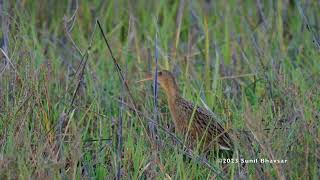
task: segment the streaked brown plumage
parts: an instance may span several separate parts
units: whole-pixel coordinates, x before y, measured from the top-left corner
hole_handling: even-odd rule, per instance
[[[224,129],[215,119],[208,110],[201,107],[196,107],[190,102],[181,97],[174,77],[171,72],[165,70],[158,72],[158,81],[166,93],[169,107],[175,126],[176,131],[188,137],[189,145],[194,146],[198,142],[202,141],[200,148],[206,151],[212,148],[228,149],[232,149],[232,142],[230,137]],[[153,79],[152,75],[143,80],[149,80]]]

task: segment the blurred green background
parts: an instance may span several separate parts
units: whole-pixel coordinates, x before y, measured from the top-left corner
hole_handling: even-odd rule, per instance
[[[268,179],[277,178],[300,179],[317,179],[320,175],[319,125],[320,107],[320,35],[320,1],[285,0],[281,1],[242,0],[218,1],[169,0],[157,1],[94,0],[90,1],[58,1],[14,0],[0,2],[1,27],[0,94],[0,178],[39,179],[68,179],[77,178],[110,179],[118,177],[125,179],[206,179],[221,178]],[[195,154],[192,158],[188,158],[181,145],[173,140],[174,128],[163,91],[159,90],[158,134],[162,144],[158,150],[153,149],[148,126],[150,120],[154,121],[152,82],[135,83],[155,68],[156,44],[158,51],[158,64],[160,68],[170,70],[175,74],[183,97],[201,106],[206,106],[221,118],[223,124],[237,134],[236,148],[244,159],[262,158],[287,160],[287,164],[229,164],[227,169],[213,157],[208,157],[206,163]],[[96,22],[100,22],[130,90],[132,99],[124,87]],[[122,129],[122,142],[119,142],[119,129]]]

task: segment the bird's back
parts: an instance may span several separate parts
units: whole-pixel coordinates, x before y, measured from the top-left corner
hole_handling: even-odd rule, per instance
[[[217,121],[209,111],[201,107],[195,107],[193,104],[181,97],[177,97],[171,102],[170,109],[174,119],[176,128],[181,133],[186,134],[191,137],[189,138],[194,141],[193,144],[200,141],[204,144],[203,148],[207,149],[219,145],[220,148],[225,149],[231,149],[232,145],[232,142],[229,135],[224,129]]]

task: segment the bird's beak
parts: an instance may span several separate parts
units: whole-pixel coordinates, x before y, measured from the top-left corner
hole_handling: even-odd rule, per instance
[[[148,74],[147,77],[141,80],[137,81],[137,83],[140,83],[146,81],[154,79],[152,78],[154,77],[150,74]]]

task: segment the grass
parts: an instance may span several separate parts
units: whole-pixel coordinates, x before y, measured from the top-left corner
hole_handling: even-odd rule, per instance
[[[228,178],[238,177],[240,169],[246,178],[253,179],[259,178],[318,179],[320,175],[319,126],[320,99],[319,22],[319,4],[315,1],[265,1],[205,1],[161,1],[157,3],[150,1],[83,1],[58,2],[29,0],[4,2],[1,6],[2,31],[1,35],[2,47],[0,70],[0,178],[39,178],[83,178],[106,179],[118,177],[141,179],[152,177],[159,179],[198,179],[223,178],[216,173],[222,171],[222,164],[216,161],[216,157],[209,157],[207,165],[195,155],[190,159],[173,136],[174,128],[163,91],[159,90],[158,107],[158,135],[163,143],[155,153],[149,133],[148,124],[154,117],[152,83],[136,84],[154,65],[155,34],[158,34],[159,68],[172,70],[176,74],[183,97],[214,111],[237,136],[236,148],[244,159],[266,158],[287,160],[287,164],[246,164],[245,168],[239,168],[239,164],[229,164],[228,171],[221,173]],[[132,95],[132,102],[118,75],[112,59],[96,23],[96,19],[100,21]]]

